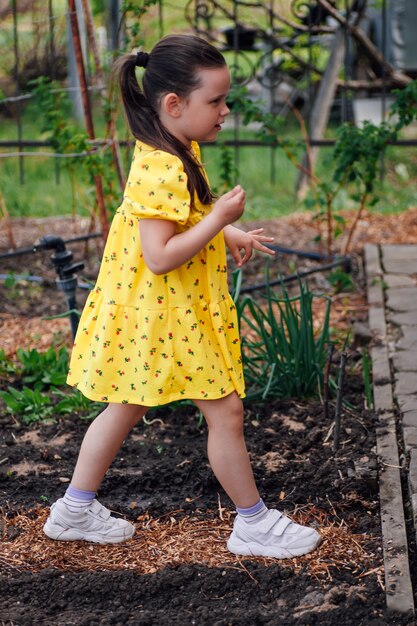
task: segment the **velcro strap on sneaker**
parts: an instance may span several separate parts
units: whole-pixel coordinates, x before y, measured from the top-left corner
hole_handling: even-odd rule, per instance
[[[110,518],[111,514],[110,510],[105,507],[96,500],[94,500],[90,508],[90,511],[97,517],[98,517],[104,521],[106,521]]]
[[[272,531],[275,536],[279,536],[283,535],[285,531],[290,524],[292,524],[292,522],[288,517],[284,516],[282,516],[276,523]]]
[[[279,536],[283,534],[288,526],[292,522],[289,518],[283,515],[277,510],[273,510],[269,514],[267,519],[261,521],[261,525],[262,523],[261,532],[264,534],[268,534],[273,528],[273,534]]]

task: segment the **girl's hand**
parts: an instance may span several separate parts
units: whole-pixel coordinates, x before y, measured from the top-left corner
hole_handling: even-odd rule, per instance
[[[251,258],[254,248],[271,256],[275,256],[275,252],[264,245],[263,242],[267,242],[272,243],[275,238],[262,235],[263,229],[262,228],[247,232],[242,231],[230,225],[225,227],[223,231],[226,243],[232,256],[236,263],[237,267],[241,267],[245,263]],[[243,257],[242,255],[242,251],[244,251]]]
[[[217,215],[225,226],[234,222],[240,218],[244,211],[246,195],[244,190],[239,184],[230,191],[219,198],[214,205],[212,212],[213,214]]]

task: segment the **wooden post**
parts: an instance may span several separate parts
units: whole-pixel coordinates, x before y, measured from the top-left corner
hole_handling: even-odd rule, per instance
[[[105,77],[99,55],[96,41],[90,4],[89,0],[82,0],[83,7],[86,23],[88,36],[93,54],[96,71],[98,79],[102,86],[102,97],[106,98]],[[110,138],[112,153],[120,187],[123,191],[125,184],[125,180],[120,155],[119,146],[114,121],[114,117],[111,111],[108,115],[105,138]],[[108,96],[110,103],[112,98],[112,88],[110,88],[110,92]]]
[[[122,32],[120,26],[120,19],[122,12],[121,4],[120,0],[105,0],[105,22],[107,34],[107,41],[108,49],[113,52],[119,50],[120,48]]]
[[[14,250],[16,250],[16,243],[14,237],[13,230],[10,218],[3,195],[0,190],[0,223],[4,220],[4,224],[9,243],[9,247]]]
[[[16,101],[15,101],[18,142],[18,149],[21,154],[22,151],[22,141],[23,133],[22,126],[21,103],[19,99],[20,91],[20,86],[19,39],[18,23],[17,0],[12,0],[13,20],[13,42],[15,61],[14,73]],[[25,180],[24,171],[24,165],[23,156],[19,154],[19,169],[20,183],[24,184]]]
[[[77,11],[75,0],[68,0],[69,15],[73,40],[82,100],[85,123],[88,135],[91,140],[95,139],[94,127],[87,86],[87,82],[83,58],[78,22]],[[96,194],[99,211],[99,218],[101,226],[103,238],[106,239],[109,231],[109,225],[106,211],[102,181],[100,175],[95,175],[94,179],[96,190]]]
[[[337,392],[335,414],[335,425],[334,432],[333,451],[336,452],[339,447],[340,430],[341,422],[341,412],[342,406],[343,388],[347,356],[346,352],[344,350],[341,354],[339,375]]]
[[[68,65],[68,79],[69,95],[72,105],[72,114],[77,121],[82,123],[84,116],[80,85],[79,81],[77,63],[75,54],[71,23],[71,15],[68,11],[66,18],[67,57]],[[85,22],[80,20],[78,15],[77,23],[83,52],[85,55],[86,47]],[[75,0],[78,13],[81,6],[81,0]]]
[[[332,47],[330,58],[319,87],[312,109],[310,127],[310,140],[322,139],[327,126],[330,110],[332,105],[338,82],[338,74],[344,58],[345,45],[343,29],[339,29],[336,34]],[[297,185],[297,196],[300,200],[304,197],[308,186],[309,180],[305,173],[301,172],[298,178]],[[314,170],[314,166],[318,153],[318,147],[311,146],[310,163],[305,154],[301,163],[306,170],[310,167]]]

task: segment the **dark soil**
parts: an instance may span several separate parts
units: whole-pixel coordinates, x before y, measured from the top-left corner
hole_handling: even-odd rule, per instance
[[[307,570],[295,573],[285,561],[266,565],[254,559],[245,561],[248,572],[206,567],[200,564],[168,567],[154,574],[142,575],[131,571],[65,572],[50,568],[40,572],[16,572],[10,567],[1,579],[0,617],[15,624],[89,624],[213,624],[219,625],[256,624],[391,625],[408,623],[386,614],[384,593],[375,575],[360,576],[365,570],[332,566],[326,575],[314,577]],[[325,441],[331,423],[324,423],[321,404],[311,402],[276,402],[247,409],[246,435],[257,481],[267,504],[291,510],[310,502],[323,511],[331,522],[346,524],[351,532],[367,536],[366,550],[373,558],[368,570],[381,566],[380,524],[375,466],[374,433],[375,416],[361,409],[362,388],[359,379],[350,377],[345,397],[358,408],[343,414],[341,449],[334,455],[331,440]],[[163,420],[137,427],[125,444],[103,483],[99,496],[104,504],[121,512],[133,522],[144,510],[156,517],[171,511],[211,518],[216,515],[219,493],[223,507],[232,507],[208,467],[205,449],[205,430],[192,406],[176,407],[154,411],[149,417]],[[76,417],[30,427],[2,417],[1,457],[0,496],[9,515],[57,499],[65,488],[62,481],[70,477],[79,446],[87,424]],[[19,532],[18,525],[3,538],[11,543]]]
[[[319,624],[325,626],[410,626],[413,622],[387,613],[383,587],[381,533],[375,451],[375,425],[378,417],[364,409],[362,381],[354,372],[357,355],[352,352],[344,396],[352,408],[343,410],[339,451],[333,453],[330,431],[334,406],[328,421],[324,421],[322,405],[315,401],[277,401],[246,407],[246,437],[258,485],[267,505],[293,511],[296,506],[313,505],[324,513],[329,523],[348,527],[351,533],[366,537],[367,562],[353,569],[345,554],[334,554],[333,562],[319,575],[313,576],[307,566],[296,571],[290,561],[267,562],[257,559],[245,559],[243,568],[211,568],[201,562],[190,565],[174,564],[152,574],[140,574],[134,571],[63,571],[57,568],[29,571],[7,564],[0,576],[0,623],[19,625],[153,625],[192,624],[218,626],[234,626]],[[176,406],[154,410],[148,417],[151,423],[138,426],[126,442],[107,475],[98,496],[103,504],[122,513],[133,522],[145,511],[155,518],[175,510],[177,516],[199,516],[209,520],[218,515],[219,494],[223,507],[233,509],[207,465],[206,432],[193,406]],[[76,416],[31,426],[16,421],[3,413],[0,417],[0,497],[6,517],[13,522],[4,533],[3,546],[9,547],[20,533],[17,514],[46,506],[62,495],[73,468],[81,441],[88,424]],[[1,311],[40,315],[54,305],[60,310],[61,305],[52,286],[50,292],[42,290],[39,300],[27,296],[27,310],[13,308],[10,299],[4,298]],[[329,547],[325,542],[316,552],[316,559],[328,562]],[[260,268],[252,270],[252,278],[258,280],[264,272]],[[22,271],[22,264],[14,264],[14,271]],[[0,546],[0,565],[4,562]]]

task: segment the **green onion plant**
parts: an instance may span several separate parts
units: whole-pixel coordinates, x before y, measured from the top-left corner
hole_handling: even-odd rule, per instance
[[[298,281],[299,294],[291,297],[283,284],[282,294],[278,295],[269,284],[269,274],[267,270],[266,301],[262,303],[249,296],[240,296],[242,277],[240,270],[234,274],[234,298],[236,303],[242,340],[242,355],[248,400],[264,400],[268,398],[303,398],[321,395],[328,348],[331,341],[329,323],[331,300],[328,296],[315,294],[311,292],[306,282]],[[327,302],[324,320],[319,333],[314,330],[313,309],[314,298],[324,298]]]

